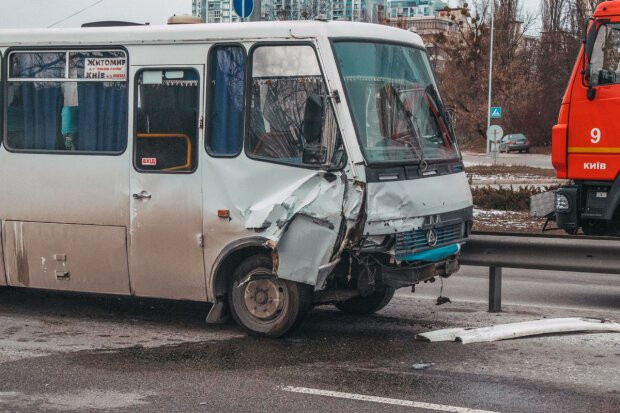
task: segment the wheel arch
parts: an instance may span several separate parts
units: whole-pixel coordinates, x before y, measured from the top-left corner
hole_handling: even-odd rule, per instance
[[[245,259],[253,255],[263,253],[271,254],[272,250],[266,245],[267,239],[262,237],[251,237],[234,241],[226,246],[217,257],[211,270],[208,295],[211,297],[213,302],[217,302],[224,301],[227,293],[229,278],[237,266]]]

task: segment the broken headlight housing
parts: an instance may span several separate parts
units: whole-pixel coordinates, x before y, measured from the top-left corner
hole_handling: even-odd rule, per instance
[[[570,211],[570,202],[567,196],[563,194],[559,193],[556,193],[555,206],[556,211],[559,212],[566,212]]]
[[[362,251],[375,250],[385,250],[391,239],[391,236],[367,236],[362,240],[361,247]]]

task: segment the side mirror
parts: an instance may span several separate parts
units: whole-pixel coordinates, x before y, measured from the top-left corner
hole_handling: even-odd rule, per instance
[[[306,103],[302,128],[303,135],[305,139],[306,144],[310,146],[314,144],[320,144],[323,126],[324,112],[324,108],[323,97],[319,95],[311,95],[306,99]]]
[[[593,21],[588,30],[586,36],[584,46],[584,52],[588,63],[592,56],[597,35],[598,30],[596,21]]]
[[[592,82],[591,73],[592,69],[591,60],[598,32],[597,24],[597,20],[593,20],[587,32],[584,41],[584,53],[583,57],[585,65],[583,67],[583,78],[584,82],[588,87],[586,95],[589,101],[595,99],[596,94],[596,90],[593,86]]]
[[[591,75],[591,63],[587,63],[584,70],[584,78],[587,83],[591,82],[590,81]]]

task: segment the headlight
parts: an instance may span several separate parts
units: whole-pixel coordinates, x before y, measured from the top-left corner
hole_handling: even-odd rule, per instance
[[[570,209],[570,205],[569,200],[567,196],[563,194],[556,193],[556,208],[555,208],[557,212],[568,212]]]

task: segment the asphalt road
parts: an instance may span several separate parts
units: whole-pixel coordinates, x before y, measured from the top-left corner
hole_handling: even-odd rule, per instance
[[[205,326],[202,320],[209,306],[202,304],[62,294],[10,289],[0,291],[0,411],[162,411],[220,412],[225,411],[375,412],[470,411],[474,409],[501,412],[620,412],[620,334],[584,334],[556,335],[480,344],[428,343],[414,340],[415,333],[455,326],[479,326],[547,317],[582,316],[620,319],[620,276],[504,270],[505,311],[499,315],[486,313],[486,274],[484,268],[464,267],[462,272],[444,281],[443,292],[453,303],[434,306],[441,283],[421,285],[415,294],[400,289],[391,304],[375,316],[359,317],[345,315],[328,306],[314,309],[297,332],[280,340],[247,337],[233,325]],[[421,362],[433,364],[418,370]]]
[[[522,165],[546,169],[553,169],[550,155],[510,152],[512,153],[502,153],[498,154],[497,163],[501,165]],[[478,165],[493,165],[493,156],[482,153],[477,153],[465,151],[463,154],[463,159],[465,166]]]

